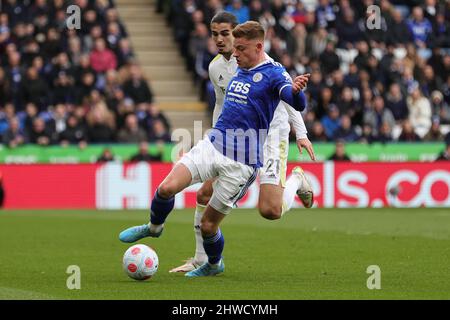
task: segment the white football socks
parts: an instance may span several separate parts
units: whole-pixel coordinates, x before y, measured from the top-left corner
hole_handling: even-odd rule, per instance
[[[283,197],[282,214],[283,215],[288,211],[290,210],[293,204],[296,193],[300,186],[301,182],[297,175],[293,174],[292,174],[286,182],[285,188],[283,193]]]
[[[208,258],[205,252],[203,245],[203,238],[201,232],[200,226],[204,211],[207,207],[198,203],[197,202],[194,218],[194,228],[196,244],[196,248],[195,252],[194,261],[195,263],[202,264],[208,260]]]
[[[150,232],[154,233],[158,233],[161,232],[164,226],[164,224],[157,225],[149,223],[149,228]]]

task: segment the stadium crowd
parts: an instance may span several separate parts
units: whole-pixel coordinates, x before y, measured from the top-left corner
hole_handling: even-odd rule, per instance
[[[154,142],[170,142],[170,127],[167,119],[153,102],[153,93],[135,60],[126,29],[122,23],[112,0],[77,0],[73,1],[57,0],[0,0],[0,141],[11,148],[26,143],[42,145],[63,144],[78,144],[119,142],[123,143]],[[78,4],[81,14],[80,30],[67,28],[68,15],[65,10],[69,4]]]
[[[292,76],[308,72],[311,76],[306,93],[309,100],[309,107],[304,117],[311,141],[333,141],[337,139],[349,142],[387,142],[442,141],[449,129],[450,117],[450,1],[420,0],[378,0],[233,0],[229,1],[211,0],[204,1],[190,0],[171,0],[166,20],[173,26],[175,38],[179,44],[180,51],[185,55],[187,68],[193,71],[201,89],[201,96],[213,109],[214,103],[214,93],[208,78],[208,64],[217,53],[208,33],[209,22],[216,12],[224,10],[234,13],[240,22],[255,20],[263,24],[266,30],[266,51],[273,58],[283,64]],[[380,15],[375,11],[366,11],[370,5],[378,5]]]
[[[442,141],[450,126],[450,2],[440,0],[380,0],[230,0],[158,0],[157,10],[163,12],[166,3],[170,10],[165,10],[181,52],[186,58],[186,66],[192,73],[201,90],[201,98],[214,107],[214,92],[208,77],[208,65],[217,53],[209,34],[209,20],[220,10],[232,11],[241,22],[251,19],[261,22],[267,31],[266,50],[270,56],[283,64],[292,76],[308,72],[312,75],[306,91],[309,102],[308,111],[303,114],[311,141],[381,142],[402,141]],[[11,148],[28,142],[41,145],[103,143],[170,142],[170,128],[168,120],[153,101],[153,93],[135,60],[126,29],[122,23],[112,0],[2,0],[0,17],[0,141]],[[81,10],[81,30],[68,29],[66,9],[69,4],[77,4]],[[373,4],[380,8],[381,17],[374,11],[367,13],[366,8]]]

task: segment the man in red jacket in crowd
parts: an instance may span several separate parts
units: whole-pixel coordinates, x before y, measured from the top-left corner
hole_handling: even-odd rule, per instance
[[[94,50],[90,53],[90,61],[92,69],[98,73],[103,73],[111,69],[116,69],[117,65],[117,59],[114,53],[109,49],[106,46],[104,39],[100,38],[95,40],[95,46]]]

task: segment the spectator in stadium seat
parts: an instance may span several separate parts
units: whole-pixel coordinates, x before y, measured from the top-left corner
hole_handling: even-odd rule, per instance
[[[195,74],[199,73],[198,72],[197,67],[197,58],[200,53],[205,52],[207,49],[209,37],[209,31],[207,26],[202,22],[195,24],[194,29],[190,37],[189,44],[189,52],[190,58],[194,65]]]
[[[379,132],[377,136],[374,136],[372,141],[377,142],[384,143],[382,144],[388,143],[393,141],[392,132],[392,130],[389,123],[388,122],[384,122],[381,126],[379,130]]]
[[[337,20],[336,25],[337,32],[338,38],[338,47],[341,48],[350,49],[354,48],[355,43],[363,39],[363,33],[359,26],[357,21],[355,19],[354,12],[351,8],[346,8],[342,10],[342,18]]]
[[[24,133],[22,129],[20,127],[20,123],[17,117],[15,117],[9,120],[9,127],[5,133],[3,135],[3,144],[4,144],[10,148],[15,148],[25,143],[26,142],[25,138],[26,138]]]
[[[396,47],[400,44],[405,44],[412,41],[412,35],[407,23],[404,20],[400,11],[395,9],[391,10],[392,19],[388,20],[388,25],[387,42],[394,44]]]
[[[412,39],[415,44],[418,48],[426,48],[427,44],[430,39],[430,35],[432,34],[432,26],[429,20],[423,16],[423,9],[418,6],[413,8],[411,18],[407,20],[407,24],[412,35]]]
[[[114,91],[121,88],[121,85],[119,79],[118,73],[116,70],[112,69],[106,72],[105,76],[105,80],[104,87],[101,88],[107,100],[113,98],[114,96]]]
[[[115,121],[114,116],[111,111],[108,110],[106,104],[101,102],[93,106],[86,116],[88,126],[87,130],[89,142],[92,143],[106,143],[113,142],[115,138]]]
[[[119,14],[117,10],[118,9],[113,6],[111,6],[111,2],[109,2],[110,4],[109,8],[106,11],[106,19],[105,23],[108,24],[112,22],[114,22],[118,23],[120,29],[120,33],[124,36],[122,37],[128,37],[128,34],[124,26],[120,20],[119,18]]]
[[[337,140],[335,144],[335,151],[328,159],[328,160],[337,161],[351,161],[350,157],[346,154],[344,141],[341,140]]]
[[[16,113],[14,105],[12,103],[8,103],[4,106],[3,110],[0,110],[0,135],[4,134],[7,131],[9,127],[10,120],[16,117]]]
[[[24,133],[28,136],[31,131],[33,126],[33,122],[38,116],[39,112],[36,106],[32,103],[28,103],[25,107],[24,111],[18,113],[19,118],[22,123],[22,127],[24,131]]]
[[[169,132],[162,121],[158,119],[153,122],[153,127],[149,134],[149,142],[162,142],[167,143],[171,142],[171,136]]]
[[[357,48],[358,53],[353,62],[357,66],[358,70],[367,69],[368,65],[368,61],[370,56],[370,51],[368,43],[365,41],[359,41],[355,44],[356,50]]]
[[[334,99],[331,88],[329,87],[323,87],[320,93],[320,97],[318,101],[316,113],[317,118],[321,119],[324,116],[328,113],[329,109],[329,105],[334,103]]]
[[[232,0],[230,5],[229,5],[225,7],[225,11],[229,12],[235,15],[239,23],[247,22],[250,18],[250,12],[248,6],[243,4],[241,0]]]
[[[101,155],[98,157],[97,162],[98,163],[103,163],[113,161],[115,161],[115,158],[113,154],[111,149],[107,147],[103,150]]]
[[[4,46],[9,39],[11,34],[10,32],[9,23],[9,19],[7,14],[5,13],[0,13],[0,49]]]
[[[340,125],[339,127],[336,131],[334,135],[334,139],[337,140],[341,140],[345,142],[352,142],[357,141],[359,137],[355,130],[352,126],[351,119],[347,114],[345,114],[341,116],[340,121]]]
[[[450,143],[448,142],[447,141],[445,148],[445,150],[440,153],[436,160],[438,161],[447,160],[445,161],[450,161]]]
[[[362,132],[358,142],[365,144],[370,144],[377,140],[373,133],[373,130],[370,124],[364,124],[362,127]]]
[[[52,58],[56,56],[63,51],[62,45],[61,42],[61,36],[56,29],[57,28],[49,28],[46,35],[46,39],[42,46],[41,51],[41,52],[45,57]]]
[[[318,27],[318,29],[314,31],[310,34],[308,32],[305,45],[305,51],[306,55],[312,58],[318,58],[325,50],[328,41],[331,41],[327,30],[322,27]]]
[[[407,119],[403,121],[402,126],[402,130],[400,136],[398,137],[398,141],[401,142],[416,142],[420,141],[420,137],[416,134],[413,127],[408,119]]]
[[[84,35],[82,39],[83,47],[86,51],[87,52],[92,52],[95,46],[95,40],[103,37],[103,33],[102,29],[100,25],[94,25],[90,30],[88,34]]]
[[[35,0],[29,11],[30,16],[32,17],[40,15],[45,15],[48,13],[49,9],[46,2],[48,2],[45,0]]]
[[[58,77],[59,73],[64,72],[71,77],[74,73],[74,67],[73,67],[68,55],[66,52],[60,52],[53,60],[52,58],[51,70],[49,73],[49,78],[52,80]]]
[[[321,88],[324,86],[323,81],[322,73],[318,70],[316,71],[312,71],[311,74],[310,79],[308,83],[307,92],[310,96],[312,100],[316,102],[319,101],[320,97]],[[309,106],[308,109],[310,109]]]
[[[130,158],[130,162],[142,162],[140,161],[147,162],[162,161],[162,146],[160,143],[158,146],[159,150],[158,154],[154,155],[149,154],[148,142],[140,142],[138,152]]]
[[[24,69],[21,64],[21,60],[20,53],[16,51],[14,51],[9,54],[8,59],[9,64],[6,70],[9,86],[9,91],[11,96],[11,100],[14,104],[16,106],[17,110],[21,110],[23,107],[23,95],[24,73]]]
[[[68,49],[68,55],[69,53],[70,60],[73,64],[77,66],[80,65],[80,61],[83,54],[81,46],[81,41],[79,37],[71,37],[68,41],[69,48]]]
[[[254,21],[258,21],[260,16],[262,16],[264,12],[264,8],[262,3],[261,0],[251,0],[249,6],[249,20]]]
[[[204,1],[204,5],[201,8],[204,15],[203,21],[207,24],[211,21],[215,14],[220,11],[223,11],[224,5],[221,0],[206,0],[208,1]]]
[[[81,83],[77,88],[77,92],[75,102],[78,105],[83,103],[86,98],[90,95],[91,91],[95,89],[95,84],[96,78],[94,73],[92,72],[87,72],[81,75]]]
[[[443,94],[439,91],[433,91],[431,94],[431,103],[432,113],[434,117],[438,117],[441,124],[450,124],[450,106],[444,101]]]
[[[438,75],[436,75],[433,69],[430,65],[425,65],[423,69],[423,79],[421,82],[421,89],[424,95],[428,98],[429,98],[432,92],[435,91],[439,90],[442,86],[442,81]]]
[[[117,52],[119,45],[120,40],[124,37],[123,36],[120,31],[119,24],[116,22],[110,22],[107,26],[106,35],[106,39],[108,47],[115,52]]]
[[[365,111],[363,118],[364,124],[369,124],[373,129],[374,135],[378,135],[380,129],[383,123],[387,122],[391,129],[395,124],[395,120],[390,110],[385,108],[384,101],[381,96],[374,96],[371,109]]]
[[[358,104],[354,101],[352,88],[348,87],[343,87],[342,91],[337,104],[342,115],[347,115],[351,118],[355,117],[357,113],[359,113],[360,112]]]
[[[154,122],[158,121],[158,120],[162,122],[166,131],[170,133],[170,124],[166,116],[162,113],[157,104],[145,104],[140,116],[139,116],[141,127],[145,129],[148,134],[150,134],[153,130],[153,126]]]
[[[32,62],[35,57],[39,56],[40,50],[39,44],[38,43],[35,39],[31,38],[25,42],[25,45],[23,49],[22,47],[22,61],[25,65],[29,66],[33,63]]]
[[[431,120],[432,114],[431,105],[428,99],[422,95],[422,92],[417,84],[410,87],[409,91],[410,95],[407,99],[407,104],[409,111],[409,119],[411,123],[415,130],[420,129],[426,132],[430,129],[431,125]]]
[[[95,39],[95,46],[94,50],[90,53],[90,59],[91,65],[94,70],[99,73],[103,73],[111,69],[116,69],[117,65],[117,59],[114,53],[110,49],[106,48],[105,40],[101,38]]]
[[[396,121],[401,121],[407,118],[409,114],[409,110],[405,99],[401,91],[401,89],[398,83],[393,83],[389,88],[389,90],[386,96],[386,108],[391,111]]]
[[[350,63],[348,72],[344,77],[344,81],[345,85],[353,89],[358,89],[360,85],[360,81],[358,72],[358,68],[356,64],[354,63]],[[308,90],[310,87],[309,82],[308,84]]]
[[[130,79],[126,81],[123,85],[124,92],[126,96],[131,98],[135,104],[146,103],[153,103],[153,94],[142,74],[142,72],[139,66],[135,64],[131,65],[129,70],[130,72]]]
[[[73,86],[73,78],[66,73],[65,71],[61,71],[56,78],[54,83],[54,87],[52,90],[52,98],[53,104],[71,104],[75,103],[76,99],[76,93],[75,86]]]
[[[96,27],[101,27],[98,21],[97,16],[97,12],[91,8],[86,8],[86,10],[82,11],[81,11],[83,16],[82,19],[81,28],[80,33],[86,35],[90,34],[91,31]],[[88,49],[90,50],[93,48],[91,47]]]
[[[91,73],[95,74],[95,72],[92,68],[90,64],[90,61],[89,54],[82,54],[79,60],[79,64],[74,67],[73,74],[75,81],[75,85],[77,86],[81,86],[82,84],[82,76],[87,73]]]
[[[440,128],[440,124],[439,117],[433,117],[432,122],[432,124],[429,131],[427,133],[423,138],[423,141],[433,142],[440,141],[444,141],[444,136],[441,132]]]
[[[117,140],[121,143],[136,143],[146,141],[147,137],[146,133],[143,129],[139,127],[137,115],[133,114],[128,114],[125,119],[125,123],[123,128],[119,130]]]
[[[339,112],[339,110],[335,104],[330,104],[328,107],[328,114],[323,117],[321,121],[322,124],[324,128],[325,133],[328,139],[333,140],[334,136],[340,125]]]
[[[323,74],[329,74],[336,70],[338,70],[340,66],[340,62],[339,57],[336,53],[335,50],[335,45],[333,40],[328,40],[325,50],[321,53],[319,58],[320,62],[321,70]]]
[[[369,74],[370,79],[371,83],[372,83],[378,86],[377,90],[382,94],[384,90],[383,82],[384,80],[382,71],[379,65],[378,59],[372,54],[369,57],[367,61],[367,65],[366,69]],[[380,83],[382,87],[380,90],[379,85]]]
[[[450,22],[445,17],[444,12],[438,12],[435,17],[435,19],[433,25],[433,46],[439,48],[450,48]]]
[[[47,146],[53,144],[54,140],[53,141],[54,134],[55,133],[51,131],[51,128],[46,127],[45,121],[41,118],[38,117],[34,119],[32,128],[29,134],[28,141],[33,144],[35,144],[43,146]]]
[[[74,115],[69,115],[67,119],[66,127],[64,131],[59,134],[59,142],[61,145],[78,144],[81,149],[87,144],[87,133],[85,127],[81,124],[79,122],[78,118]]]
[[[112,92],[112,94],[108,93],[106,102],[109,109],[113,111],[117,114],[119,111],[119,106],[123,104],[126,98],[122,88],[120,87],[115,87]]]
[[[318,1],[318,5],[316,8],[316,14],[318,26],[323,27],[329,28],[333,28],[335,26],[336,16],[335,12],[332,5],[329,0],[320,0]]]
[[[266,39],[270,39],[273,38],[275,32],[273,28],[276,24],[276,20],[272,14],[269,10],[264,10],[261,16],[259,17],[258,22],[267,30],[266,35]]]
[[[118,67],[120,68],[129,63],[132,63],[134,58],[134,53],[131,46],[130,42],[128,38],[123,38],[121,39],[120,39],[118,48],[116,52],[116,54],[118,61]]]
[[[312,129],[310,133],[308,133],[308,135],[311,141],[318,142],[326,142],[328,141],[328,137],[326,136],[324,128],[321,122],[317,121],[316,120],[313,124]]]
[[[214,58],[217,54],[217,50],[214,41],[209,37],[207,41],[207,46],[201,51],[197,52],[195,66],[195,70],[197,81],[199,82],[200,92],[200,99],[204,102],[206,99],[206,90],[208,82],[210,82],[209,78],[209,74],[208,72],[210,63]],[[213,95],[213,92],[209,93]]]
[[[314,124],[318,120],[316,116],[316,114],[310,106],[308,106],[308,110],[307,110],[305,115],[303,112],[303,117],[306,129],[307,129],[307,132],[311,132]],[[291,132],[295,133],[295,130],[292,125],[291,128]]]
[[[51,131],[54,134],[52,138],[53,141],[58,141],[58,137],[60,133],[64,131],[66,128],[66,123],[68,114],[66,105],[64,104],[57,104],[57,105],[50,108],[49,109],[50,113],[49,114],[50,118],[46,121],[46,125]]]

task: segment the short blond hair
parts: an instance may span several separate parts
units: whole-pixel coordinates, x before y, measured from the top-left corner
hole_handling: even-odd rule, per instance
[[[235,39],[236,38],[244,38],[248,40],[264,40],[265,36],[265,32],[261,24],[257,22],[253,21],[248,21],[246,22],[238,25],[233,29],[232,33]]]

